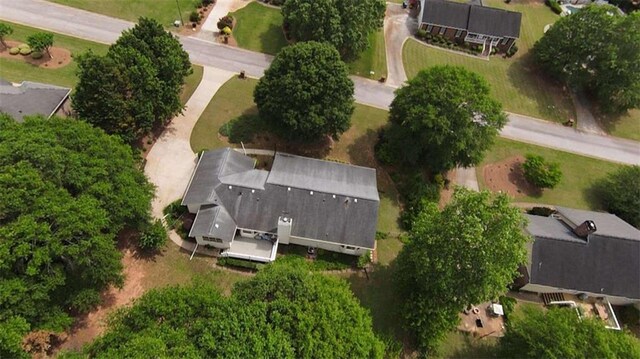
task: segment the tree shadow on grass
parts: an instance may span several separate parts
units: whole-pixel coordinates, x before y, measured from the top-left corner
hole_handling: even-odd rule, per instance
[[[284,36],[283,28],[281,24],[270,24],[266,31],[262,32],[259,38],[261,46],[262,51],[270,55],[276,55],[283,47],[287,46],[287,42]]]

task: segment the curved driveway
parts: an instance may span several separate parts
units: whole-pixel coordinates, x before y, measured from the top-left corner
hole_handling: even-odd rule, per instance
[[[592,157],[630,164],[640,164],[640,146],[638,142],[583,132],[552,123],[517,114],[509,114],[509,121],[500,135],[512,139]],[[123,30],[133,26],[130,22],[55,4],[40,0],[0,0],[0,18],[10,21],[104,43],[113,43]],[[191,37],[179,37],[185,49],[190,53],[191,62],[232,72],[245,70],[247,74],[256,77],[261,77],[264,71],[270,64],[272,56],[231,47]],[[355,100],[361,103],[387,109],[392,100],[394,88],[361,78],[353,77],[355,84]]]

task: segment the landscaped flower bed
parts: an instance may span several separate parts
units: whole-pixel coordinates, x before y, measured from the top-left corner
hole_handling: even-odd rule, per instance
[[[451,41],[440,35],[436,35],[428,33],[424,30],[418,30],[415,36],[419,39],[429,44],[440,47],[457,51],[462,52],[473,55],[479,55],[482,51],[482,45],[467,45],[462,42],[458,43]],[[496,49],[494,47],[492,53],[495,53]]]

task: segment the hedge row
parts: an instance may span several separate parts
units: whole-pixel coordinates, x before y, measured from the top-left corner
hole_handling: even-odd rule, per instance
[[[238,259],[226,257],[219,257],[217,261],[218,265],[224,266],[237,267],[249,269],[254,270],[259,270],[263,268],[265,264]]]

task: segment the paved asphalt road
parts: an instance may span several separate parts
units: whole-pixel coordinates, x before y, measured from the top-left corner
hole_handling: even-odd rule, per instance
[[[509,122],[502,132],[503,137],[593,157],[629,164],[640,164],[640,143],[612,137],[585,133],[553,123],[547,122],[516,114],[509,114]],[[0,0],[0,18],[6,20],[103,43],[113,43],[123,30],[134,25],[130,22],[55,4],[40,0]],[[234,72],[245,70],[249,76],[260,77],[271,61],[272,56],[231,47],[191,37],[180,37],[185,50],[189,52],[192,62]],[[356,101],[377,107],[387,109],[393,98],[393,88],[362,78],[354,77]]]

